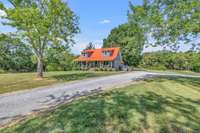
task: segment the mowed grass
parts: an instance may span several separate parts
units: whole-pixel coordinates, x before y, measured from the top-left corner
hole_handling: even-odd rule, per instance
[[[200,133],[200,78],[157,78],[144,81],[144,82],[128,86],[128,87],[121,88],[87,97],[62,106],[52,111],[39,114],[39,115],[28,119],[24,121],[0,130],[1,133],[51,133],[106,133],[104,132],[113,133],[130,133],[134,132],[139,133],[194,133]]]
[[[165,73],[178,74],[191,75],[196,76],[200,76],[200,73],[191,71],[183,70],[145,70],[147,71],[154,72]]]
[[[44,79],[42,80],[37,80],[36,77],[36,73],[14,73],[4,74],[0,74],[0,94],[10,92],[27,89],[30,89],[42,86],[51,85],[57,83],[67,82],[68,81],[79,80],[92,77],[104,76],[114,74],[118,72],[95,72],[77,71],[62,71],[60,72],[50,72],[44,73]]]

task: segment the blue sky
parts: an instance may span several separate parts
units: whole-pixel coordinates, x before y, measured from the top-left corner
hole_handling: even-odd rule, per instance
[[[89,42],[93,42],[96,44],[96,48],[102,46],[102,40],[107,37],[111,29],[127,21],[128,1],[130,0],[68,0],[67,2],[70,7],[80,19],[79,20],[81,32],[80,34],[76,35],[75,40],[76,40],[76,44],[72,47],[72,52],[78,54]],[[12,28],[5,26],[0,25],[0,32],[8,32],[13,30]],[[132,0],[134,4],[139,5],[137,4],[141,4],[141,0]],[[0,0],[2,2],[8,7],[11,6],[5,1],[7,0]]]
[[[127,18],[128,4],[130,0],[67,0],[68,4],[70,7],[80,19],[79,20],[81,32],[77,35],[75,37],[76,44],[71,48],[73,53],[78,54],[79,54],[82,49],[84,49],[89,42],[93,42],[96,46],[97,47],[101,47],[102,45],[102,40],[107,37],[109,33],[112,29],[120,24],[127,22]],[[4,26],[0,25],[0,32],[9,32],[14,30],[8,26]],[[145,52],[152,51],[160,50],[161,48],[150,47],[144,50]],[[133,4],[138,5],[142,4],[142,0],[131,0]],[[0,0],[2,2],[8,7],[11,6],[5,1],[7,0]],[[184,46],[180,49],[184,50],[187,50],[190,46]]]
[[[127,22],[127,18],[128,4],[129,0],[68,0],[68,3],[71,8],[75,13],[77,15],[80,17],[80,23],[81,33],[77,36],[76,37],[76,43],[77,43],[71,50],[75,53],[79,53],[79,51],[83,49],[90,42],[95,42],[93,43],[97,45],[95,46],[98,47],[102,46],[102,40],[107,37],[112,28],[116,27],[120,24]],[[141,4],[141,0],[134,0],[133,3],[137,5]]]

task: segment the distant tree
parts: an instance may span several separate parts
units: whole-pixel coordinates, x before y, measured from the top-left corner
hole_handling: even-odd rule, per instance
[[[47,65],[46,67],[48,71],[61,71],[72,70],[73,65],[73,61],[75,57],[76,56],[71,53],[70,52],[70,51],[65,49],[64,46],[56,46],[49,48],[46,53],[46,56],[45,61]]]
[[[1,2],[0,7],[6,14],[3,18],[9,20],[3,23],[3,24],[11,26],[17,29],[16,35],[21,38],[26,45],[29,45],[34,52],[37,58],[37,76],[42,79],[43,75],[43,67],[45,54],[44,54],[47,48],[57,45],[64,45],[67,49],[73,41],[73,35],[79,32],[78,23],[78,19],[75,15],[70,9],[64,1],[60,0],[9,0],[13,7],[11,8],[6,8]]]
[[[198,0],[177,0],[179,1],[173,0],[143,0],[143,5],[141,6],[136,6],[130,3],[129,18],[129,23],[133,22],[139,24],[145,31],[154,41],[156,46],[170,47],[175,50],[179,48],[178,46],[183,44],[183,42],[188,44],[190,42],[196,49],[200,48],[200,44],[199,40],[200,34],[200,1]]]
[[[32,58],[33,54],[29,46],[26,45],[17,38],[11,35],[7,36],[9,35],[4,34],[0,34],[0,69],[7,71],[19,71],[24,72],[33,71],[35,66],[35,65],[31,60],[31,56]]]
[[[142,60],[140,64],[141,67],[151,69],[159,69],[163,70],[167,69],[176,70],[189,70],[197,72],[200,72],[200,53],[196,52],[190,52],[192,51],[186,52],[181,52],[163,51],[157,51],[159,52],[145,53],[144,52],[143,56]]]
[[[95,45],[91,42],[88,42],[90,43],[86,46],[85,50],[94,49],[95,49]]]
[[[141,59],[141,55],[143,50],[144,44],[144,35],[142,30],[141,29],[141,28],[134,24],[126,24],[128,23],[120,25],[119,26],[113,29],[112,30],[109,35],[103,42],[103,47],[120,47],[121,49],[122,56],[125,63],[126,64],[132,66],[137,66],[139,63]]]

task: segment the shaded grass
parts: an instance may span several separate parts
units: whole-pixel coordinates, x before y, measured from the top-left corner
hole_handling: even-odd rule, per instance
[[[77,71],[63,71],[61,72],[52,72],[44,73],[44,79],[42,80],[36,80],[36,74],[34,73],[18,73],[0,74],[0,94],[9,92],[27,89],[30,89],[42,86],[51,85],[56,83],[60,83],[69,81],[85,79],[86,78],[102,76],[110,75],[115,73],[117,72],[95,72]]]
[[[58,108],[52,112],[43,113],[38,116],[34,117],[10,127],[4,128],[0,132],[32,133],[30,132],[38,133],[43,132],[48,133],[59,133],[63,132],[68,133],[102,133],[106,132],[115,133],[130,133],[134,132],[149,133],[172,133],[176,132],[185,133],[191,132],[198,133],[200,132],[200,125],[199,127],[200,119],[200,79],[190,78],[158,78],[147,80],[143,83],[132,85],[119,89],[88,97],[71,103]]]

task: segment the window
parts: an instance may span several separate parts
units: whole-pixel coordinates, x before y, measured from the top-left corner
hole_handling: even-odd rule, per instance
[[[91,56],[92,54],[92,52],[84,52],[80,55],[83,57],[87,58]]]
[[[82,57],[89,57],[89,54],[85,52],[83,54],[82,52]]]
[[[111,51],[103,51],[102,54],[103,52],[103,56],[111,56]]]

